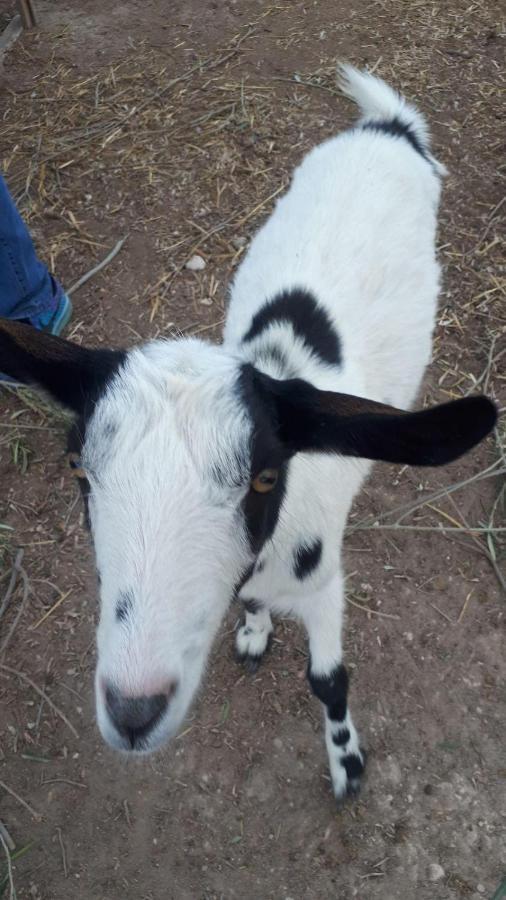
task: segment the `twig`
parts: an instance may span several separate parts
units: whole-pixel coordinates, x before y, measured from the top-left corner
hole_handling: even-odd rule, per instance
[[[14,851],[16,846],[14,841],[10,835],[6,827],[2,821],[0,821],[0,833],[3,837],[8,848],[10,852]]]
[[[469,601],[473,593],[473,588],[468,594],[465,600],[464,604],[457,620],[457,624],[460,624],[466,611]]]
[[[28,577],[23,567],[18,563],[17,568],[22,579],[23,583],[23,595],[16,615],[9,631],[0,647],[0,658],[2,658],[12,637],[23,612],[25,607],[30,587]],[[19,551],[15,560],[18,561],[19,554],[24,551]]]
[[[471,257],[476,253],[482,244],[486,237],[494,221],[494,218],[496,214],[500,209],[506,200],[506,194],[496,205],[493,209],[488,218],[488,221],[484,231],[480,237],[477,243],[467,255]]]
[[[500,491],[492,508],[491,515],[489,521],[489,528],[492,530],[486,536],[486,544],[474,534],[470,533],[469,535],[474,544],[483,554],[492,567],[502,589],[506,592],[506,583],[500,570],[495,557],[494,547],[492,541],[493,535],[495,530],[493,526],[495,511],[497,504],[500,499],[502,491]],[[453,497],[449,494],[448,499],[452,505],[460,515],[465,525],[469,530],[469,525],[461,510],[458,509]]]
[[[497,337],[494,335],[489,352],[486,366],[479,378],[475,381],[464,395],[465,396],[469,396],[481,383],[485,378],[485,384],[483,390],[485,394],[487,392],[491,369],[493,365],[501,359],[506,352],[506,347],[494,356],[492,356]]]
[[[6,610],[15,586],[18,572],[19,574],[19,569],[24,553],[24,549],[19,549],[16,555],[11,574],[8,586],[1,605],[0,606],[0,619]]]
[[[218,327],[224,323],[225,319],[221,319],[211,324],[201,326],[190,332],[190,336],[196,336],[196,335],[212,329]],[[182,333],[186,333],[190,329],[182,329]]]
[[[109,264],[112,260],[119,252],[127,239],[128,235],[125,236],[125,237],[119,240],[115,246],[105,258],[98,264],[87,272],[66,291],[67,295],[71,295],[102,269]]]
[[[23,806],[36,820],[40,821],[43,817],[36,811],[22,798],[11,788],[2,781],[0,779],[0,787],[2,788]]]
[[[440,609],[434,604],[430,602],[430,606],[435,610],[452,625],[454,624],[450,617],[444,612]]]
[[[356,607],[368,613],[384,618],[399,620],[400,616],[393,614],[388,614],[368,607],[359,603],[347,596],[346,598],[347,602]]]
[[[453,484],[448,487],[442,488],[420,501],[414,504],[409,503],[400,505],[389,510],[386,510],[376,516],[371,516],[347,528],[345,532],[350,533],[356,530],[361,530],[363,526],[372,525],[377,521],[391,516],[397,513],[402,513],[397,522],[401,522],[406,516],[430,502],[437,500],[466,486],[471,483],[502,475],[506,475],[506,466],[498,468],[503,460],[499,459],[488,467],[477,474],[461,481]]]
[[[506,527],[497,527],[491,528],[487,526],[471,526],[467,528],[463,527],[429,526],[405,525],[400,525],[396,523],[383,525],[374,523],[370,525],[355,526],[352,530],[369,530],[373,531],[382,530],[405,531],[434,532],[442,532],[440,533],[453,532],[475,534],[483,533],[485,534],[506,532]]]
[[[21,671],[13,668],[3,663],[0,663],[0,668],[18,677],[30,685],[48,704],[53,710],[62,720],[72,732],[76,738],[79,738],[79,734],[75,728],[65,715],[56,705],[46,693],[27,675]]]
[[[35,625],[31,626],[30,630],[32,631],[37,629],[61,604],[72,592],[73,587],[66,592],[61,594],[60,598],[56,601],[50,609],[39,619]]]
[[[62,854],[62,859],[65,879],[68,877],[68,873],[65,848],[63,842],[61,831],[61,828],[57,827],[58,838]]]
[[[10,889],[9,894],[9,900],[15,900],[15,890],[13,878],[12,869],[11,855],[8,846],[0,829],[0,842],[4,850],[7,862],[8,877]]]

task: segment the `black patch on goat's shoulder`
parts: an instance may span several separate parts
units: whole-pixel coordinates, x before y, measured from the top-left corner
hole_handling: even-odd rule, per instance
[[[340,746],[340,747],[345,745],[349,742],[350,738],[350,732],[348,728],[340,729],[336,734],[334,734],[332,738],[333,742],[336,746]]]
[[[412,148],[422,156],[426,161],[431,162],[430,158],[415,132],[408,123],[403,122],[399,118],[395,117],[389,120],[385,120],[365,122],[361,127],[364,130],[372,131],[381,133],[395,137],[401,137],[408,141]]]
[[[285,352],[276,343],[270,342],[266,344],[262,344],[254,351],[253,362],[256,367],[261,370],[265,367],[270,367],[274,364],[278,368],[279,376],[284,379],[296,378],[297,372],[291,364]]]
[[[318,566],[321,559],[322,551],[322,542],[319,538],[313,541],[305,543],[297,547],[294,552],[294,574],[300,581],[310,576]]]
[[[276,433],[276,410],[274,402],[266,394],[261,392],[256,379],[263,377],[250,365],[244,365],[239,376],[238,387],[242,402],[246,405],[252,422],[252,429],[250,447],[250,483],[264,469],[278,469],[278,478],[275,487],[267,493],[258,493],[250,487],[242,502],[242,508],[251,550],[257,557],[266,541],[274,534],[285,495],[288,466],[287,454]]]
[[[115,613],[117,621],[124,622],[128,620],[133,609],[134,601],[133,593],[130,591],[121,591],[117,600]]]
[[[347,671],[344,665],[340,663],[328,676],[317,676],[311,673],[311,660],[308,669],[308,679],[312,690],[315,695],[327,708],[327,714],[330,720],[342,722],[346,717],[347,710],[348,676]]]
[[[272,325],[278,323],[291,325],[294,333],[306,346],[311,351],[325,363],[332,365],[341,365],[341,351],[339,338],[327,313],[310,292],[301,288],[291,288],[283,291],[262,306],[254,316],[249,329],[243,338],[243,342],[251,342]]]

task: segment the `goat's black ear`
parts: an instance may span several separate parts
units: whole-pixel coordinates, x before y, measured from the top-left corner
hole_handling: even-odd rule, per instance
[[[416,412],[407,412],[379,403],[355,396],[319,390],[301,380],[277,381],[262,375],[256,378],[257,384],[276,414],[278,436],[289,452],[333,452],[344,455],[388,462],[424,466],[439,466],[455,460],[479,443],[494,427],[497,417],[495,405],[484,396],[469,397]]]
[[[125,359],[125,352],[102,349],[87,349],[66,340],[38,331],[27,324],[0,318],[0,371],[23,383],[41,387],[60,403],[78,414],[82,413],[87,403],[96,401],[104,389],[107,382]]]

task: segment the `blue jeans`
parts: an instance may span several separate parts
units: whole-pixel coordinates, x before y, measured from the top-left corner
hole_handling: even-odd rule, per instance
[[[37,327],[41,320],[46,321],[52,316],[58,307],[63,294],[63,289],[50,273],[47,268],[38,258],[29,232],[15,205],[2,176],[0,174],[0,316],[12,319],[25,319]]]

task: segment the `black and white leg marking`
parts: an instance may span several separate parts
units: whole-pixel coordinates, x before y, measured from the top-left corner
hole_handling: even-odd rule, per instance
[[[342,581],[339,576],[324,592],[307,598],[308,613],[304,618],[309,637],[310,651],[310,660],[308,668],[308,679],[313,692],[323,705],[325,720],[325,738],[334,793],[337,800],[358,791],[365,766],[365,755],[359,744],[359,739],[348,709],[348,677],[346,669],[342,662],[341,638],[342,600]]]
[[[310,662],[308,677],[312,690],[325,707],[325,738],[334,793],[337,799],[358,791],[365,764],[364,754],[359,745],[358,736],[353,724],[347,705],[348,677],[346,669],[342,663],[338,664],[334,670],[327,675],[316,675]]]
[[[240,626],[236,634],[236,648],[239,659],[251,673],[256,671],[268,647],[273,628],[269,611],[261,602],[251,599],[243,601],[246,612],[244,624]]]

